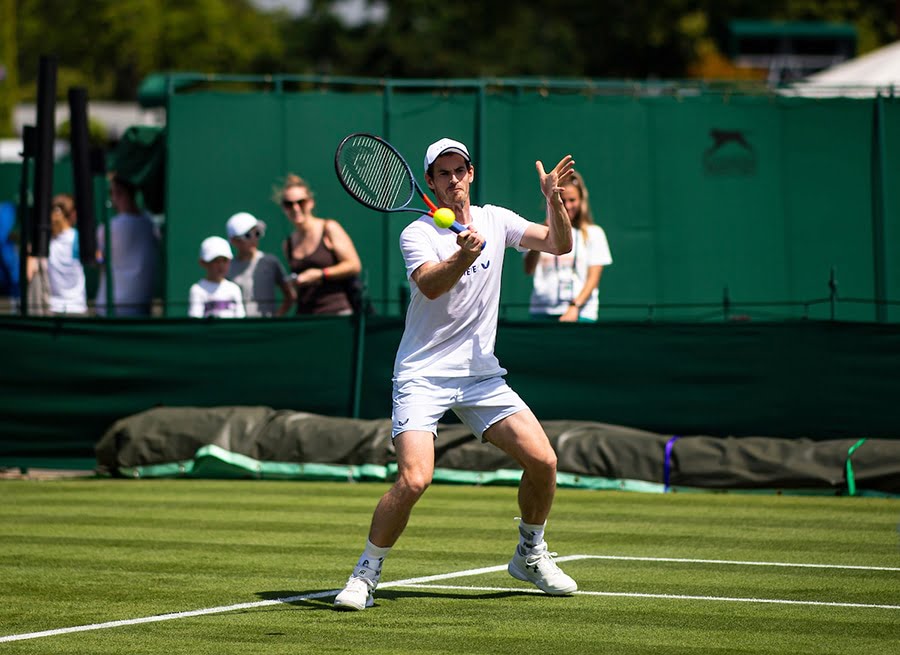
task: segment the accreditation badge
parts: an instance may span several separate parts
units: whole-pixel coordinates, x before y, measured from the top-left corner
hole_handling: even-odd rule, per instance
[[[570,269],[562,269],[558,271],[559,297],[560,302],[567,302],[573,300],[575,296],[575,281],[573,271]]]

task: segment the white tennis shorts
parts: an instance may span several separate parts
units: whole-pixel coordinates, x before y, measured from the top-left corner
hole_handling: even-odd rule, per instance
[[[452,410],[467,427],[482,441],[484,432],[493,424],[519,411],[527,409],[527,405],[507,384],[501,376],[486,376],[482,377],[417,378],[393,382],[392,438],[403,432],[410,430],[430,432],[437,437],[437,424],[447,410]]]

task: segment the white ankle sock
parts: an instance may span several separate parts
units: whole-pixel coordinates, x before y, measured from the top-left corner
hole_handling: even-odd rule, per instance
[[[530,524],[520,521],[519,525],[520,541],[520,545],[526,552],[543,543],[545,527],[546,523],[540,524]]]
[[[353,575],[359,577],[365,577],[376,582],[380,577],[383,561],[391,549],[391,547],[379,547],[367,540],[365,549],[361,555],[354,570]]]

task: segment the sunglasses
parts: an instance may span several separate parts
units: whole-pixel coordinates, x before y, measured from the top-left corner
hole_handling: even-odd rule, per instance
[[[302,206],[309,201],[309,198],[302,198],[297,200],[293,200],[283,199],[281,203],[285,209],[290,209],[295,205]]]
[[[246,234],[235,237],[242,240],[248,240],[254,238],[259,238],[262,236],[262,232],[258,229],[254,229],[246,233]]]

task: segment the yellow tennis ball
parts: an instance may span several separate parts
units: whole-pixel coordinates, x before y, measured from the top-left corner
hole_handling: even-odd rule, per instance
[[[449,228],[456,220],[454,212],[448,208],[443,207],[436,210],[433,217],[436,225],[442,228]]]

